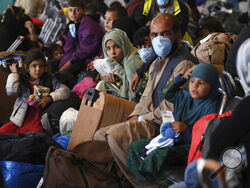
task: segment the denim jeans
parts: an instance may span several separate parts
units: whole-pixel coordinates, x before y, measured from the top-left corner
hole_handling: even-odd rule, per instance
[[[169,188],[201,188],[199,176],[197,170],[197,162],[199,161],[194,161],[188,165],[185,171],[184,178],[184,182],[177,183],[170,186]],[[214,188],[218,188],[217,179],[216,177],[212,182],[212,187]]]

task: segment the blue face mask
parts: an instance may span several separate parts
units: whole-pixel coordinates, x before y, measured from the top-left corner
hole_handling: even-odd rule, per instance
[[[153,48],[140,48],[142,49],[138,50],[138,52],[141,58],[144,63],[151,63],[157,56],[158,55],[154,52]]]
[[[71,34],[72,37],[75,38],[76,38],[76,28],[75,24],[69,24],[69,30]]]
[[[169,38],[161,36],[159,36],[155,37],[152,41],[152,45],[155,52],[159,57],[167,57],[170,53],[172,50],[172,42]]]
[[[157,4],[162,7],[164,7],[168,4],[168,0],[157,0]]]

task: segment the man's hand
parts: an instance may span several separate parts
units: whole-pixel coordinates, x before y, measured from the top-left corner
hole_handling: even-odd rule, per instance
[[[134,93],[135,91],[137,86],[140,80],[140,78],[138,74],[136,73],[135,73],[132,79],[131,84],[131,89]]]
[[[140,116],[133,116],[126,121],[129,122],[133,121],[138,120],[138,117]]]
[[[175,132],[180,133],[182,133],[186,130],[187,126],[185,123],[178,121],[173,121],[175,122],[171,122],[173,128]]]
[[[14,64],[9,65],[9,67],[12,73],[18,73],[17,63],[12,63]]]
[[[39,106],[43,108],[47,105],[52,102],[52,101],[51,97],[47,96],[49,97],[43,97],[38,100],[38,102]]]

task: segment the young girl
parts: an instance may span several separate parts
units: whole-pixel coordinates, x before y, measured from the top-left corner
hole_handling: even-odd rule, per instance
[[[116,6],[112,7],[108,8],[108,9],[105,14],[105,18],[104,27],[105,31],[109,32],[112,28],[113,21],[114,21],[121,17],[128,16],[126,9],[122,6]]]
[[[24,62],[24,71],[20,73],[16,63],[10,65],[11,74],[9,74],[6,85],[6,89],[7,95],[13,96],[17,96],[12,114],[8,123],[4,125],[0,128],[0,133],[13,133],[38,132],[44,132],[40,123],[40,116],[43,109],[49,104],[54,101],[61,100],[68,98],[70,91],[68,87],[60,83],[52,76],[44,71],[46,61],[44,56],[42,52],[38,49],[34,49],[27,52]],[[30,106],[28,103],[28,99],[32,93],[38,93],[39,98],[36,103],[38,107],[34,106]]]
[[[116,84],[120,80],[122,84],[120,90],[118,91],[118,95],[125,98],[130,100],[134,98],[134,94],[130,87],[133,76],[137,69],[141,67],[143,63],[138,53],[137,49],[133,46],[125,32],[119,29],[113,29],[106,33],[103,39],[102,44],[105,59],[106,58],[111,58],[119,65],[120,69],[118,70],[119,74],[109,73],[108,75],[101,78],[104,81],[100,81],[97,86],[97,89],[104,91],[107,88],[112,88],[111,84]]]
[[[154,146],[155,148],[149,154],[146,149],[153,149],[146,146],[153,139],[144,139],[133,142],[129,149],[127,157],[127,167],[136,177],[140,181],[148,181],[150,179],[154,181],[162,180],[164,177],[162,171],[172,165],[181,165],[186,164],[191,138],[191,132],[193,124],[202,117],[208,114],[216,112],[218,97],[219,75],[218,71],[210,64],[201,63],[190,69],[182,76],[180,75],[175,78],[175,80],[168,83],[162,92],[163,97],[167,100],[174,103],[174,110],[173,114],[174,120],[172,123],[167,122],[162,124],[160,129],[161,139],[155,141]],[[179,89],[179,87],[185,83],[190,75],[189,89]],[[173,140],[167,148],[164,144],[169,145],[169,139]]]

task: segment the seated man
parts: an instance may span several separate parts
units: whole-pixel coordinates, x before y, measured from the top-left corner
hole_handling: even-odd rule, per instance
[[[128,180],[136,187],[148,186],[152,187],[152,183],[139,183],[135,178],[135,177],[128,172],[125,167],[126,163],[126,155],[130,144],[135,140],[155,136],[159,131],[159,126],[162,122],[161,113],[162,110],[173,110],[172,104],[162,99],[161,92],[166,83],[171,80],[176,76],[180,74],[184,74],[187,69],[193,66],[196,61],[187,49],[181,46],[182,33],[176,17],[170,14],[165,13],[156,17],[152,22],[150,28],[150,34],[152,43],[154,50],[159,57],[154,61],[150,67],[149,74],[149,79],[143,94],[139,102],[132,113],[129,117],[128,121],[113,125],[103,128],[96,132],[94,139],[98,140],[107,141],[114,156],[114,157],[120,168]],[[141,121],[138,121],[138,116],[143,117]]]
[[[191,9],[188,4],[183,1],[177,0],[146,0],[136,8],[131,16],[135,19],[140,26],[145,26],[146,22],[153,19],[153,18],[161,13],[169,13],[175,15],[178,20],[180,23],[180,27],[183,33],[183,39],[188,41],[192,44],[192,41],[195,37],[196,29],[197,31],[198,26],[193,16],[192,10]]]

